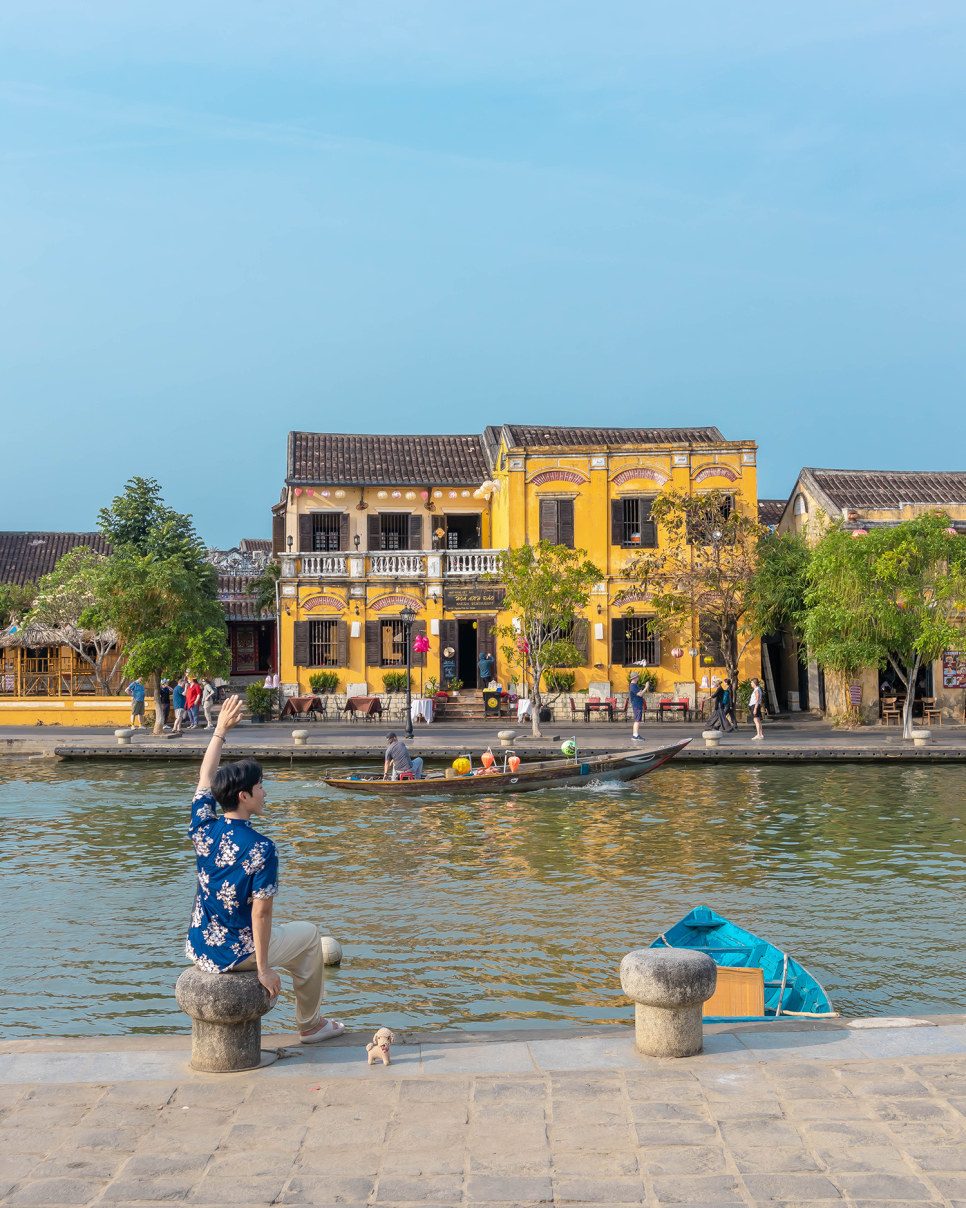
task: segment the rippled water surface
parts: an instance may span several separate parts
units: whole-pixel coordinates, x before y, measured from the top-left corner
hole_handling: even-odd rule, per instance
[[[275,918],[311,918],[345,945],[344,965],[327,973],[328,1009],[354,1026],[498,1027],[628,1019],[616,972],[622,954],[651,940],[696,904],[706,904],[793,953],[822,980],[839,1010],[851,1013],[939,1012],[966,1003],[962,917],[966,857],[960,769],[846,766],[692,768],[672,765],[629,787],[553,791],[510,798],[387,803],[328,790],[300,771],[267,771],[270,805],[259,827],[278,842],[283,870]],[[0,801],[3,815],[2,1032],[6,1035],[142,1033],[186,1030],[173,998],[196,876],[185,823],[197,768],[36,765],[0,762]],[[273,1013],[272,1029],[292,1024],[288,999]]]

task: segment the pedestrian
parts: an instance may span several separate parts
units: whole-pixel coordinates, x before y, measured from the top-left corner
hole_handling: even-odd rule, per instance
[[[186,690],[186,707],[189,728],[198,728],[199,705],[202,694],[202,690],[196,677],[189,675],[189,681]]]
[[[644,716],[646,703],[644,690],[640,687],[640,672],[634,671],[630,673],[628,684],[628,693],[632,714],[633,723],[632,730],[632,740],[644,741],[639,732],[639,728]]]
[[[730,727],[724,712],[724,689],[720,680],[716,678],[713,681],[713,690],[711,694],[712,712],[710,724],[711,729],[720,729],[724,734]]]
[[[186,694],[185,683],[183,679],[176,680],[176,682],[172,691],[172,700],[174,711],[174,723],[172,733],[181,735],[182,731],[182,726],[186,705],[185,707]]]
[[[145,686],[140,676],[131,681],[124,691],[132,697],[130,725],[137,729],[142,726],[145,713]]]
[[[324,993],[324,956],[318,926],[307,921],[273,925],[273,904],[278,891],[278,856],[274,842],[252,828],[251,819],[262,814],[266,801],[261,765],[250,759],[219,767],[225,734],[241,720],[243,704],[237,696],[226,702],[204,757],[192,805],[189,834],[196,853],[198,884],[184,955],[207,973],[254,970],[274,1002],[282,986],[275,965],[291,974],[296,999],[296,1022],[302,1044],[317,1044],[344,1032],[341,1021],[320,1016]],[[221,808],[221,818],[217,817],[216,802]]]
[[[759,679],[751,679],[752,691],[749,704],[750,714],[754,722],[756,729],[756,733],[753,737],[753,740],[760,740],[764,737],[762,729],[762,691]]]
[[[205,728],[209,730],[214,729],[214,717],[213,712],[217,691],[210,678],[206,676],[202,693],[201,702],[206,724]]]
[[[415,780],[421,779],[423,770],[423,759],[419,757],[411,758],[405,745],[393,731],[387,734],[388,747],[385,754],[384,780],[388,775],[391,766],[393,770],[392,779],[397,780],[401,772],[412,772]]]
[[[487,652],[480,652],[478,659],[478,665],[481,687],[486,688],[492,678],[495,662],[493,655]]]
[[[169,721],[169,717],[171,705],[171,696],[170,681],[167,679],[162,679],[159,692],[160,700],[161,704],[162,726],[164,730],[170,730]]]
[[[724,696],[722,704],[725,716],[730,720],[733,730],[737,731],[738,727],[735,704],[735,694],[731,679],[726,679],[724,683]]]

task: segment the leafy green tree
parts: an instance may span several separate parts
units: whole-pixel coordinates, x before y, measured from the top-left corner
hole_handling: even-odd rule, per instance
[[[13,623],[21,620],[29,611],[32,605],[36,589],[34,584],[29,583],[24,585],[8,584],[0,584],[0,629],[6,629]]]
[[[248,594],[254,598],[254,605],[256,613],[260,615],[264,609],[274,614],[277,608],[277,587],[280,577],[280,564],[274,560],[267,563],[263,572],[248,586]]]
[[[117,647],[118,633],[113,627],[97,630],[84,629],[80,619],[97,601],[98,586],[107,557],[86,546],[77,546],[61,557],[51,572],[40,579],[32,608],[24,620],[25,625],[35,624],[57,629],[63,642],[94,670],[99,692],[110,694],[110,673],[104,675],[104,659]]]
[[[603,572],[586,558],[586,550],[573,550],[544,541],[537,544],[501,551],[499,569],[487,577],[500,582],[507,591],[502,609],[515,615],[511,623],[495,630],[503,644],[501,648],[509,663],[521,666],[531,683],[532,735],[540,738],[539,715],[541,700],[540,682],[545,671],[555,667],[579,664],[581,657],[571,638],[577,612],[588,604],[592,586],[603,579]]]
[[[82,615],[81,624],[92,629],[114,628],[120,636],[126,656],[126,673],[132,677],[153,678],[156,734],[162,731],[161,679],[189,668],[202,675],[226,674],[230,665],[225,618],[216,593],[217,577],[215,568],[205,560],[205,548],[197,535],[190,516],[177,513],[162,502],[159,484],[153,479],[132,478],[121,496],[99,514],[101,530],[114,547],[114,553],[104,561],[97,583],[96,600]]]
[[[906,688],[903,735],[908,738],[912,731],[912,708],[920,665],[941,657],[946,650],[961,643],[966,602],[966,540],[954,534],[944,513],[939,512],[856,536],[836,522],[828,528],[812,552],[808,569],[803,632],[810,656],[829,669],[852,674],[860,667],[891,665]]]

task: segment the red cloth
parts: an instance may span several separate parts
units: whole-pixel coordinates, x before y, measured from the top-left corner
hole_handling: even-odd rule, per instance
[[[193,681],[188,684],[186,691],[186,707],[190,709],[198,702],[202,694],[202,689],[199,683]]]

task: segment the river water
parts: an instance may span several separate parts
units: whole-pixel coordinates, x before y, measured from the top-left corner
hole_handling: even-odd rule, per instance
[[[276,918],[310,918],[345,945],[344,965],[327,973],[327,1009],[352,1027],[491,1028],[630,1020],[630,1009],[619,993],[618,964],[625,951],[646,945],[695,905],[705,904],[776,943],[814,971],[842,1013],[891,1014],[962,1009],[966,996],[962,916],[966,871],[964,773],[956,768],[834,764],[774,767],[669,765],[632,786],[551,791],[514,797],[388,803],[328,790],[303,770],[266,770],[270,805],[258,826],[278,843],[282,866]],[[2,1033],[7,1036],[177,1032],[188,1026],[172,998],[196,879],[186,823],[195,766],[45,765],[0,761],[0,808],[3,814]],[[268,1021],[274,1031],[292,1025],[292,1001],[286,996]]]

